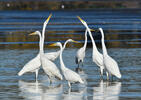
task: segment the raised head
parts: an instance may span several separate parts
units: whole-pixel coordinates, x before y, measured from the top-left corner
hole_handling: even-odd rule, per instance
[[[48,45],[50,46],[58,46],[62,45],[61,42],[57,42],[55,43]]]
[[[67,42],[70,42],[79,43],[79,42],[72,39],[68,39]]]
[[[35,31],[35,32],[28,34],[31,35],[40,35],[41,33],[39,31]]]
[[[45,24],[47,24],[49,21],[52,15],[51,13],[44,23]]]
[[[78,16],[77,17],[84,25],[88,24]]]

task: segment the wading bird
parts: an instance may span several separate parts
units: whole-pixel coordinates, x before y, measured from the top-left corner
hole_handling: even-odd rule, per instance
[[[26,64],[25,65],[22,69],[18,74],[20,76],[28,72],[35,72],[36,76],[36,82],[38,77],[38,72],[41,65],[40,59],[40,55],[38,52],[38,55],[34,58],[31,60]],[[60,50],[56,52],[45,53],[46,58],[52,61],[53,61],[59,56],[60,52]],[[45,33],[45,29],[47,25],[49,20],[48,19],[50,19],[51,15],[49,17],[45,22],[44,21],[42,33],[44,34]],[[36,30],[37,34],[41,34],[38,30],[37,32]],[[41,38],[43,37],[42,35]]]
[[[97,48],[93,37],[90,29],[85,21],[83,20],[78,16],[78,18],[86,28],[89,33],[89,35],[91,39],[93,47],[92,56],[93,62],[94,62],[100,67],[100,71],[101,77],[103,76],[103,72],[104,68],[103,63],[103,55],[99,52]]]
[[[65,78],[68,82],[69,89],[71,87],[71,83],[79,82],[83,84],[84,83],[81,78],[80,75],[70,69],[66,67],[63,61],[62,54],[63,51],[62,44],[59,42],[49,45],[52,46],[59,46],[61,48],[60,57],[60,64],[62,72]],[[73,42],[75,42],[74,40]]]
[[[38,72],[39,70],[41,65],[40,60],[40,55],[38,52],[38,55],[34,58],[31,60],[26,64],[25,65],[22,69],[18,74],[20,76],[24,74],[24,73],[31,72],[35,72],[36,76],[36,80],[37,82]],[[50,20],[51,14],[46,21],[45,21],[43,25],[43,30],[42,31],[44,34],[45,30],[45,29],[47,25],[49,20],[48,20],[49,18]],[[38,31],[36,31],[36,33],[41,35],[42,34]],[[46,56],[49,58],[48,54],[46,52]],[[42,38],[42,37],[41,36],[41,38]]]
[[[103,56],[103,63],[106,70],[107,78],[108,81],[109,79],[109,75],[113,75],[119,78],[121,78],[121,76],[119,68],[117,63],[113,58],[108,55],[106,47],[104,41],[104,33],[102,28],[99,28],[100,31],[102,36],[101,40],[102,44]]]
[[[83,46],[83,47],[80,48],[77,52],[76,57],[76,61],[75,59],[76,63],[77,65],[78,63],[78,68],[76,69],[78,72],[79,68],[79,65],[81,62],[83,67],[83,61],[85,57],[85,52],[87,44],[87,30],[86,28],[85,35],[85,42]]]
[[[39,52],[40,56],[40,59],[42,67],[44,71],[48,76],[50,80],[50,83],[52,83],[52,82],[51,78],[55,76],[57,78],[61,80],[63,79],[61,74],[59,70],[56,65],[45,56],[44,51],[44,38],[42,38],[40,33],[37,31],[30,34],[31,35],[39,35],[40,40],[39,44],[40,50],[40,54]]]

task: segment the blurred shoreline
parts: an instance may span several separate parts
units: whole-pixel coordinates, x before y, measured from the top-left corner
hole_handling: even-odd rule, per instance
[[[92,9],[105,8],[117,9],[126,8],[133,8],[131,9],[137,8],[141,8],[141,1],[137,0],[98,0],[100,1],[96,0],[90,1],[92,0],[85,1],[81,1],[77,0],[79,1],[69,0],[70,1],[66,0],[57,0],[59,1],[54,0],[50,1],[52,0],[1,0],[0,4],[1,6],[0,5],[0,10],[59,10],[64,9],[68,10],[85,9],[90,9],[88,10]]]

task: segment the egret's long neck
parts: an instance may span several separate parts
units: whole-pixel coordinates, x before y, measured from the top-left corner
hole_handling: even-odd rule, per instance
[[[40,32],[39,35],[39,48],[41,53],[42,51],[42,46],[41,48],[42,44],[42,37]]]
[[[85,48],[83,49],[86,49],[87,43],[87,32],[88,32],[86,28],[85,35],[85,42],[83,47]]]
[[[102,44],[103,55],[107,55],[107,51],[104,41],[104,33],[102,29],[100,31],[102,36],[101,40]]]
[[[68,39],[64,44],[62,49],[64,50],[66,48],[66,44],[70,41]]]
[[[60,44],[61,51],[60,54],[60,63],[62,71],[64,71],[65,67],[66,68],[63,61],[62,54],[62,53],[64,49],[62,46],[62,44]]]
[[[42,41],[41,48],[41,52],[44,53],[44,46],[45,34],[45,29],[47,25],[48,24],[44,23],[42,33]]]
[[[86,27],[88,32],[89,32],[89,35],[91,39],[93,46],[93,51],[98,51],[93,37],[91,32],[88,26]]]

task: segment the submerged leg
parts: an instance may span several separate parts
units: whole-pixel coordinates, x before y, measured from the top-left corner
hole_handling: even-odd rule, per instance
[[[113,82],[113,75],[111,75],[112,80]]]
[[[37,82],[38,74],[39,68],[38,70],[37,68],[35,73],[36,75],[36,80]]]
[[[106,72],[107,77],[107,81],[109,81],[109,74],[110,73]]]
[[[82,68],[84,65],[82,60],[82,62]]]
[[[103,69],[101,67],[100,70],[101,79],[103,79]]]
[[[50,86],[52,83],[51,76],[48,76],[50,82]]]
[[[71,85],[69,81],[68,80],[68,85],[70,89],[71,87]]]

